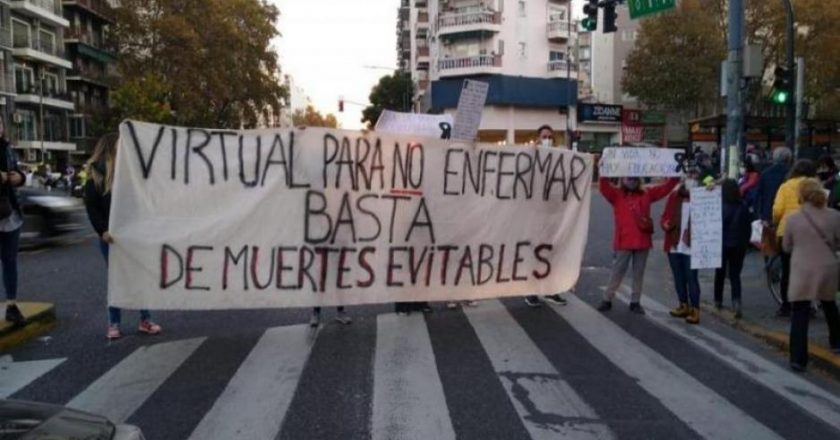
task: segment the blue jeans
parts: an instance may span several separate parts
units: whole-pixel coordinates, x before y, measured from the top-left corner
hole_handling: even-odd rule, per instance
[[[3,283],[7,299],[12,300],[16,299],[17,295],[18,274],[17,261],[18,246],[20,234],[20,227],[16,230],[8,232],[0,232],[0,262],[2,262],[3,279]]]
[[[109,324],[121,324],[121,309],[116,307],[108,307]],[[100,238],[99,243],[100,250],[107,263],[109,254],[109,245],[104,240],[103,242]],[[141,321],[150,320],[151,316],[149,311],[141,308],[140,313],[140,317]]]
[[[690,255],[675,253],[668,253],[668,257],[674,280],[676,290],[680,303],[687,303],[692,307],[699,307],[700,288],[699,281],[698,270],[691,270],[691,259]]]

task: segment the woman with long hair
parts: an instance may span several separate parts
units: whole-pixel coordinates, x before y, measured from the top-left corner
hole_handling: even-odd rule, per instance
[[[736,318],[742,318],[742,305],[741,296],[742,286],[740,277],[750,239],[752,217],[735,180],[727,179],[722,182],[721,188],[722,198],[722,236],[723,242],[722,263],[721,267],[715,270],[714,285],[714,298],[715,306],[719,309],[723,307],[723,295],[725,279],[729,278],[732,301],[732,306]]]
[[[789,341],[790,351],[790,367],[796,371],[802,371],[806,368],[808,359],[808,322],[810,317],[811,301],[820,301],[829,331],[829,345],[834,353],[840,353],[840,319],[834,297],[838,288],[840,263],[837,252],[840,248],[840,213],[831,209],[826,209],[827,197],[820,181],[812,177],[802,180],[798,188],[801,209],[788,217],[782,244],[784,251],[791,255],[791,271],[789,292],[792,311]]]
[[[17,159],[11,144],[5,137],[5,125],[0,118],[0,263],[2,263],[2,275],[6,298],[5,320],[16,326],[25,325],[27,321],[15,302],[17,297],[18,277],[17,262],[18,246],[21,228],[23,224],[21,209],[17,199],[15,188],[23,185],[26,179],[24,175],[19,169]]]
[[[115,242],[108,229],[111,200],[111,192],[114,179],[115,163],[118,137],[117,133],[108,133],[98,141],[94,153],[86,165],[87,173],[89,177],[84,187],[84,200],[89,219],[99,238],[98,244],[107,264],[110,245]],[[121,309],[114,307],[108,307],[109,324],[106,336],[110,339],[116,339],[122,336],[120,331],[121,317]],[[151,335],[158,334],[162,331],[160,326],[151,321],[149,310],[141,310],[138,332]]]
[[[775,198],[772,209],[772,216],[773,224],[777,225],[776,232],[779,243],[784,235],[787,217],[798,211],[800,207],[799,194],[799,185],[804,179],[816,177],[817,168],[814,162],[808,159],[800,159],[795,162],[789,173],[785,182],[780,186]],[[782,304],[777,312],[777,316],[784,317],[790,317],[790,304],[788,300],[788,289],[790,274],[791,254],[781,249],[782,274],[780,294],[782,298]]]

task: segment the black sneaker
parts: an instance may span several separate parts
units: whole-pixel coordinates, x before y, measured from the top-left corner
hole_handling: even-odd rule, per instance
[[[792,315],[791,314],[790,308],[786,307],[780,307],[777,311],[776,313],[776,317],[781,317],[788,318]]]
[[[567,305],[567,301],[559,294],[556,294],[552,295],[548,295],[544,297],[546,301],[550,302],[557,305],[563,306]]]
[[[610,311],[612,307],[612,303],[609,301],[602,301],[598,307],[595,309],[602,312]]]
[[[537,296],[533,295],[531,296],[527,296],[525,299],[525,303],[530,307],[535,308],[540,307],[543,305],[542,304]]]
[[[791,362],[790,367],[793,371],[797,372],[802,373],[806,371],[806,367],[803,365],[797,363]]]
[[[17,306],[13,304],[7,306],[5,316],[5,320],[11,323],[16,326],[23,326],[27,324],[27,321]]]
[[[645,312],[640,303],[636,302],[631,302],[629,306],[629,310],[634,313],[642,315],[645,315]]]

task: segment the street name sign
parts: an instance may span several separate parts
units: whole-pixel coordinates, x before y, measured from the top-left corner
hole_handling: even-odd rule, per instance
[[[629,7],[630,19],[636,19],[645,16],[654,14],[676,8],[676,0],[628,0]]]

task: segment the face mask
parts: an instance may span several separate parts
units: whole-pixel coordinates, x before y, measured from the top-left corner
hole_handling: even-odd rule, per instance
[[[543,138],[542,140],[541,138],[541,146],[546,147],[551,147],[552,145],[552,140],[547,138]]]
[[[630,180],[624,180],[623,182],[623,186],[627,189],[631,190],[635,190],[639,188],[640,184],[641,183],[637,180],[634,179]]]
[[[698,184],[697,180],[692,178],[693,179],[686,179],[684,183],[684,187],[687,189],[697,188]]]

